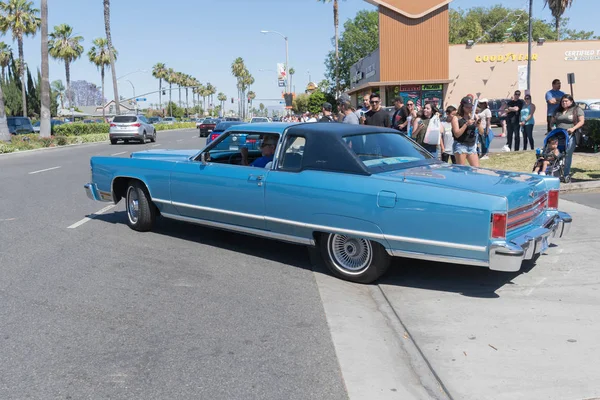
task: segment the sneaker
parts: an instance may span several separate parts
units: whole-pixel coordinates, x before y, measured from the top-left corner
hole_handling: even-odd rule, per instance
[[[509,146],[508,145],[504,145],[502,149],[505,152],[509,152],[511,151]]]
[[[489,159],[488,155],[485,155],[481,157],[481,160],[485,160]]]
[[[547,174],[544,172],[540,172],[539,175],[545,176]]]

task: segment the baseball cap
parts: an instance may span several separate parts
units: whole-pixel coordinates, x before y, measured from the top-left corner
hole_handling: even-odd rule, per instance
[[[325,102],[322,104],[322,108],[326,111],[332,111],[332,104],[328,103],[330,102]]]
[[[464,105],[473,105],[473,103],[472,98],[467,96],[468,97],[464,97],[461,101],[461,104]]]
[[[338,97],[337,102],[339,103],[350,102],[351,100],[350,96],[347,94],[345,93],[343,93]]]

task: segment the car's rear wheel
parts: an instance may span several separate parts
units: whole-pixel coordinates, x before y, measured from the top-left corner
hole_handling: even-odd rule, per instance
[[[156,216],[156,209],[144,184],[136,180],[131,180],[128,186],[126,194],[126,209],[128,226],[137,231],[148,231],[152,229]]]
[[[319,241],[322,255],[327,266],[334,275],[340,278],[350,281],[360,283],[370,283],[376,280],[386,272],[391,262],[391,258],[380,244],[367,239],[331,233],[322,235]]]
[[[117,144],[117,139],[110,139],[110,143],[113,145]]]
[[[152,143],[156,142],[156,131],[154,131],[153,135],[150,139],[150,140]]]

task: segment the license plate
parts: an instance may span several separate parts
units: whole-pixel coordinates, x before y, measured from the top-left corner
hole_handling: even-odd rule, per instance
[[[229,150],[239,150],[239,146],[229,146]]]

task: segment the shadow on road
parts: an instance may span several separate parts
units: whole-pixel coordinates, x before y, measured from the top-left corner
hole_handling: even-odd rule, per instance
[[[524,263],[520,271],[511,273],[492,271],[484,267],[458,265],[401,258],[393,259],[392,264],[387,274],[380,279],[378,283],[385,285],[392,285],[438,291],[458,293],[464,296],[482,298],[498,298],[497,290],[505,285],[513,285],[512,280],[517,276],[523,273],[527,273],[534,267],[534,263]]]
[[[151,233],[175,238],[245,254],[253,257],[257,257],[308,270],[313,268],[305,246],[297,245],[221,230],[159,217]],[[125,211],[113,212],[115,213],[101,214],[94,219],[114,224],[125,225],[127,218]],[[144,233],[131,232],[137,234],[144,235]]]

